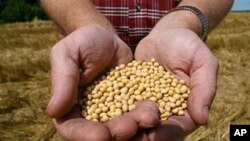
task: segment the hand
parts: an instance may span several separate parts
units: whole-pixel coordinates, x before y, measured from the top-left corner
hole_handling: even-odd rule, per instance
[[[214,98],[216,90],[216,83],[218,67],[218,62],[206,45],[193,31],[183,28],[173,28],[166,30],[159,30],[156,32],[153,31],[139,43],[136,49],[135,54],[135,59],[140,60],[149,60],[154,57],[164,68],[170,71],[180,78],[184,79],[187,83],[187,85],[191,88],[191,92],[188,99],[188,109],[185,113],[185,116],[174,116],[165,121],[162,121],[160,125],[148,131],[147,133],[143,132],[139,134],[130,140],[147,141],[175,141],[180,137],[188,134],[192,132],[200,125],[206,124],[208,119],[208,112]]]
[[[111,33],[102,28],[94,26],[83,26],[60,41],[52,48],[50,56],[51,67],[52,97],[47,108],[48,115],[54,118],[55,127],[58,129],[59,134],[69,140],[87,140],[85,141],[94,140],[96,141],[101,140],[103,141],[110,140],[110,132],[107,126],[100,123],[84,120],[80,115],[81,111],[75,106],[78,93],[78,87],[83,87],[110,67],[123,63],[127,63],[131,61],[133,57],[131,51],[127,46],[118,36],[113,33]],[[82,72],[79,70],[82,69]]]

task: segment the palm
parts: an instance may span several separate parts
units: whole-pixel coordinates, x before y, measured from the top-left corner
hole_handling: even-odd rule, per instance
[[[152,37],[147,37],[139,43],[139,44],[135,53],[135,55],[136,59],[143,60],[148,60],[153,57],[162,65],[163,65],[165,69],[169,70],[176,75],[184,79],[188,82],[189,82],[191,69],[192,69],[192,64],[195,57],[201,57],[195,55],[201,55],[199,54],[195,54],[202,48],[200,47],[205,47],[204,46],[201,40],[196,36],[195,35],[193,39],[187,38],[185,37],[187,36],[191,36],[187,34],[193,34],[188,32],[187,31],[186,35],[179,35],[173,36],[172,34],[174,33],[168,32],[163,35],[159,35],[160,37],[156,36]],[[177,31],[172,31],[172,32],[176,32]]]
[[[155,34],[151,34],[141,41],[138,46],[135,53],[135,58],[139,60],[149,60],[152,58],[154,58],[168,70],[175,74],[176,76],[185,80],[191,89],[191,93],[188,100],[188,110],[184,117],[173,117],[168,120],[161,123],[161,125],[151,130],[149,136],[151,140],[159,141],[163,139],[169,138],[169,140],[175,140],[170,137],[177,137],[181,135],[187,134],[196,129],[196,124],[205,124],[207,121],[206,117],[203,113],[204,107],[209,108],[213,99],[215,92],[216,86],[217,62],[215,58],[203,42],[192,32],[188,30],[180,29],[173,29],[163,33]],[[176,136],[174,132],[178,131]]]

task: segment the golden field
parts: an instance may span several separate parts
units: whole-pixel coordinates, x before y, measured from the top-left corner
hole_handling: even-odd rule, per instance
[[[22,141],[26,140],[33,141],[57,141],[61,140],[56,133],[50,118],[46,116],[45,111],[47,103],[49,99],[50,89],[49,73],[50,69],[48,58],[51,47],[59,40],[59,36],[56,32],[55,25],[50,21],[35,21],[27,23],[19,23],[0,25],[0,141]],[[250,68],[250,13],[243,12],[241,13],[230,13],[224,20],[208,37],[208,45],[217,57],[220,63],[220,67],[218,79],[218,88],[216,96],[210,112],[209,124],[198,129],[190,135],[186,137],[185,141],[229,141],[229,124],[250,124]]]

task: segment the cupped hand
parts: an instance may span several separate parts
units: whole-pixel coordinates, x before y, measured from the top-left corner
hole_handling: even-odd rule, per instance
[[[52,96],[49,104],[47,110],[49,115],[53,117],[57,118],[61,117],[70,111],[70,109],[74,106],[77,99],[78,87],[83,87],[97,77],[106,71],[111,67],[123,63],[127,63],[131,61],[133,57],[131,51],[123,41],[121,41],[119,37],[113,33],[109,32],[102,28],[95,26],[90,25],[82,27],[75,31],[70,34],[57,43],[52,49],[50,55],[51,73],[52,91],[51,89]]]
[[[101,141],[110,140],[110,132],[107,126],[100,123],[85,120],[80,116],[81,111],[76,106],[77,97],[79,92],[79,87],[83,87],[97,77],[106,71],[111,67],[119,64],[131,62],[133,56],[131,51],[128,47],[116,34],[109,32],[105,29],[93,25],[89,25],[80,28],[70,34],[57,43],[51,50],[50,58],[51,68],[52,96],[48,105],[47,110],[48,115],[55,119],[54,122],[59,134],[69,140],[83,140],[87,141],[94,140],[96,141],[101,140]]]
[[[184,116],[174,116],[165,121],[162,121],[159,126],[153,128],[146,132],[139,134],[130,140],[151,141],[172,141],[176,140],[180,137],[188,134],[195,130],[199,125],[203,125],[207,123],[209,109],[211,105],[216,92],[218,64],[217,60],[203,41],[192,31],[187,29],[181,28],[173,28],[166,30],[159,30],[156,32],[153,31],[139,43],[136,49],[135,54],[135,59],[140,60],[149,60],[154,57],[165,69],[170,71],[178,77],[184,79],[191,90],[188,100],[188,108]]]

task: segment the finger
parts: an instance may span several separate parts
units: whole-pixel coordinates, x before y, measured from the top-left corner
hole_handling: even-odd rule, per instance
[[[150,141],[176,141],[184,137],[184,136],[189,134],[198,128],[191,118],[186,112],[185,115],[186,116],[173,116],[168,119],[169,120],[163,121],[162,121],[160,125],[154,128],[150,129],[148,135],[150,139]]]
[[[66,37],[52,48],[50,56],[51,70],[51,76],[52,88],[51,90],[52,96],[48,105],[47,110],[48,115],[54,118],[62,117],[64,115],[72,108],[75,103],[77,96],[77,90],[79,79],[79,68],[77,63],[73,60],[69,50],[64,44],[65,38],[67,41],[67,37]]]
[[[122,115],[124,116],[119,116],[115,118],[114,118],[107,123],[107,126],[110,132],[112,139],[112,140],[117,141],[127,141],[127,140],[135,135],[136,135],[138,128],[137,124],[135,120],[129,116],[126,116]]]
[[[155,53],[156,55],[156,51],[155,46],[156,46],[152,40],[153,39],[148,38],[144,38],[144,39],[140,41],[136,48],[135,53],[135,59],[138,60],[144,61],[148,61],[153,58],[155,58],[157,60],[159,59],[158,56],[154,56]]]
[[[208,112],[214,98],[216,90],[217,80],[218,64],[217,60],[212,54],[209,50],[208,48],[203,48],[195,54],[195,57],[193,61],[193,65],[191,69],[191,75],[190,82],[191,92],[188,99],[188,110],[191,116],[194,120],[196,122],[199,124],[206,124],[208,119]]]
[[[145,133],[143,129],[142,131],[140,131],[134,136],[130,139],[128,140],[131,141],[150,141],[150,140],[147,133],[146,132]]]
[[[78,40],[82,42],[78,45],[80,45],[79,52],[75,52],[76,55],[77,53],[81,54],[80,56],[80,66],[83,70],[83,73],[81,73],[80,80],[80,86],[83,86],[87,84],[96,78],[104,73],[111,67],[115,60],[115,55],[118,48],[118,44],[114,38],[113,34],[111,34],[107,31],[101,28],[94,27],[94,28],[90,26],[90,27],[85,26],[84,28],[83,26],[83,33],[80,34],[84,36],[80,36]]]
[[[100,123],[92,121],[88,121],[84,119],[79,115],[80,111],[80,109],[74,108],[68,115],[60,119],[54,120],[55,127],[56,127],[59,134],[64,138],[71,141],[110,141],[110,135],[109,131],[106,126]]]
[[[111,120],[107,123],[107,125],[110,131],[111,135],[114,140],[127,140],[135,135],[140,128],[149,128],[158,125],[159,121],[159,112],[157,107],[155,103],[151,101],[140,101],[142,102],[137,102],[136,107],[135,109],[121,116],[119,116]]]
[[[133,54],[131,50],[127,45],[127,44],[122,41],[119,37],[115,37],[117,38],[118,45],[119,43],[119,48],[117,49],[116,56],[117,59],[115,60],[119,60],[113,65],[126,64],[132,61],[133,59]]]
[[[158,108],[155,102],[148,100],[142,100],[144,101],[140,101],[136,102],[136,108],[130,112],[127,113],[127,115],[133,118],[137,123],[140,128],[148,128],[156,126],[160,121],[160,113]]]

